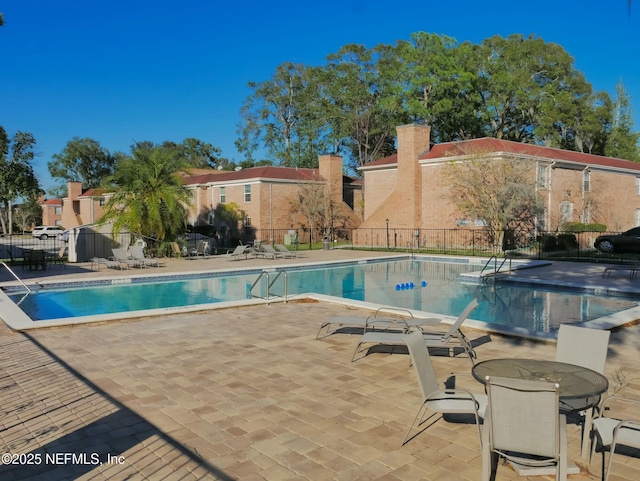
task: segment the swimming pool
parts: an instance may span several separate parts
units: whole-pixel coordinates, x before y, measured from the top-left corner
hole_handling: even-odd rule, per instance
[[[582,323],[637,307],[639,302],[630,297],[597,295],[591,292],[501,283],[482,284],[465,282],[460,276],[480,269],[479,261],[402,259],[404,260],[358,262],[332,266],[288,267],[286,276],[289,295],[313,293],[388,306],[394,306],[441,315],[457,316],[473,297],[481,302],[472,316],[474,320],[529,331],[552,332],[562,323]],[[250,289],[262,271],[235,273],[219,273],[182,279],[155,279],[152,283],[141,279],[120,279],[101,285],[74,287],[46,288],[28,295],[16,294],[9,295],[31,319],[38,321],[57,319],[75,319],[84,317],[123,313],[145,315],[154,310],[178,309],[182,307],[232,303],[248,299]],[[280,276],[271,289],[272,294],[283,293],[285,276]],[[266,278],[256,288],[254,294],[265,296]],[[276,278],[273,268],[270,279]]]

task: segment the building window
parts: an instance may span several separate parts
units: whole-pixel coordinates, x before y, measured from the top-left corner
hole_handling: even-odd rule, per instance
[[[246,237],[247,236],[251,235],[251,218],[247,216],[245,218],[244,216],[243,224]]]
[[[640,225],[640,209],[635,209],[635,227],[639,227]]]
[[[560,204],[560,224],[567,222],[573,222],[573,203],[569,201],[562,201]]]
[[[62,207],[57,207],[57,205],[54,209],[54,214],[57,215],[61,215],[62,213]]]
[[[220,194],[219,201],[221,204],[225,204],[226,202],[226,187],[220,187]]]
[[[548,183],[549,170],[548,166],[538,164],[537,171],[537,178],[536,182],[539,189],[548,189]]]
[[[636,177],[635,180],[636,190],[636,194],[639,195],[640,195],[640,177]]]
[[[536,216],[536,227],[538,231],[545,232],[546,230],[546,223],[547,211],[546,206],[542,215]]]
[[[104,197],[100,197],[98,200],[98,203],[100,207],[104,207],[106,204],[105,198]]]
[[[590,222],[590,212],[589,208],[584,208],[583,210],[582,219],[582,223],[587,224],[591,223]]]
[[[244,202],[247,203],[251,202],[251,185],[245,185],[244,188]]]
[[[590,192],[590,171],[586,168],[583,172],[583,192]]]

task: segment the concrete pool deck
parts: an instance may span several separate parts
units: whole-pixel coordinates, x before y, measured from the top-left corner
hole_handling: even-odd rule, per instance
[[[405,351],[392,354],[373,351],[355,363],[350,362],[358,335],[336,334],[315,341],[319,325],[330,316],[359,313],[355,308],[319,302],[301,302],[162,316],[137,321],[47,329],[18,333],[0,325],[0,451],[7,453],[30,455],[34,463],[40,453],[41,464],[0,465],[0,480],[176,479],[357,481],[480,480],[480,449],[476,426],[440,421],[404,446],[400,444],[421,402],[417,382]],[[610,383],[609,392],[640,399],[640,324],[612,331],[606,373]],[[480,361],[497,357],[554,358],[555,344],[469,330]],[[602,280],[603,266],[555,264],[518,272],[518,276],[603,282],[612,289],[640,282],[618,273]],[[455,371],[457,385],[480,393],[483,387],[469,376],[470,364],[466,358],[434,357],[434,366],[441,382]],[[568,425],[569,458],[580,467],[580,474],[569,476],[569,480],[600,480],[601,456],[596,454],[591,465],[579,457],[580,434],[578,426]],[[274,261],[232,261],[216,259],[201,261],[170,261],[157,271],[185,272],[196,270],[209,261],[221,269],[273,265]],[[640,459],[617,457],[611,480],[640,479]],[[308,253],[307,262],[379,256],[375,252],[335,251]],[[44,273],[63,277],[96,276],[96,272],[73,272],[56,266]],[[519,479],[508,466],[499,466],[497,481]],[[99,275],[120,276],[128,272],[102,270]],[[34,275],[31,280],[50,278]]]

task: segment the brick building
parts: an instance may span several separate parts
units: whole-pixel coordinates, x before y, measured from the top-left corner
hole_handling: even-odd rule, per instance
[[[44,200],[44,198],[40,198],[39,202],[42,208],[42,225],[53,226],[58,225],[62,225],[62,199],[52,199]]]
[[[319,169],[309,169],[267,166],[250,168],[232,172],[224,171],[217,171],[185,178],[185,184],[194,192],[194,201],[189,214],[189,224],[194,225],[212,225],[219,231],[223,232],[230,227],[215,217],[215,209],[220,204],[236,203],[244,214],[243,226],[246,231],[259,232],[258,236],[263,240],[274,239],[272,234],[265,234],[277,229],[303,229],[309,227],[309,222],[299,213],[294,212],[298,192],[303,185],[319,185],[324,187],[327,198],[333,199],[341,226],[357,227],[362,220],[357,211],[362,199],[360,181],[343,175],[342,157],[328,155],[319,157]]]
[[[545,208],[545,214],[538,219],[539,230],[555,231],[565,222],[603,223],[611,231],[619,231],[640,225],[640,163],[559,149],[489,138],[439,144],[430,147],[430,128],[425,125],[404,125],[397,128],[397,153],[370,163],[361,168],[364,178],[364,220],[360,228],[382,228],[388,223],[391,228],[420,229],[451,229],[476,225],[473,219],[465,219],[455,206],[443,173],[450,163],[469,160],[471,152],[489,162],[500,159],[511,159],[525,161],[530,165],[531,182]]]
[[[219,233],[237,226],[227,226],[221,219],[216,219],[215,210],[221,204],[236,203],[244,213],[243,232],[256,233],[263,240],[273,239],[272,230],[300,229],[309,228],[309,222],[304,216],[295,213],[294,205],[302,185],[317,185],[324,189],[327,197],[331,199],[340,223],[334,227],[357,227],[361,221],[360,209],[362,204],[362,185],[359,180],[343,175],[342,157],[329,155],[319,157],[319,169],[304,169],[268,166],[249,168],[233,172],[199,169],[184,177],[184,183],[193,193],[193,202],[189,209],[187,222],[193,226],[213,225]],[[103,208],[109,197],[109,193],[98,189],[83,190],[80,182],[68,182],[68,196],[63,199],[42,202],[43,209],[50,210],[49,205],[57,207],[58,217],[46,216],[42,221],[70,228],[97,222],[103,213]]]

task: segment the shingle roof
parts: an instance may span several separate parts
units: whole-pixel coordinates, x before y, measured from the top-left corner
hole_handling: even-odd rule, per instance
[[[437,144],[419,160],[437,159],[454,155],[463,155],[470,152],[501,152],[533,156],[554,160],[575,163],[585,165],[600,166],[621,169],[636,170],[640,171],[640,163],[609,157],[554,148],[492,138],[481,138],[472,140]]]
[[[48,199],[43,201],[42,204],[45,205],[61,206],[62,205],[62,201],[63,200],[55,198],[57,199]]]
[[[299,181],[326,180],[320,176],[318,169],[300,168],[273,166],[261,166],[239,170],[241,171],[213,171],[209,173],[185,177],[184,181],[186,185],[203,184],[214,182],[218,182],[222,183],[229,182],[260,178],[263,179],[282,180]],[[352,182],[356,182],[356,179],[344,176],[345,183]]]
[[[239,181],[257,178],[289,180],[321,180],[317,169],[299,169],[286,167],[266,166],[262,166],[234,171],[217,171],[205,174],[191,176],[185,178],[185,184],[189,185],[194,184],[205,184],[211,182],[226,182]]]
[[[397,157],[398,157],[397,153],[391,155],[368,163],[363,166],[364,168],[371,167],[375,167],[387,165],[392,165],[397,163]]]
[[[89,189],[81,194],[79,197],[99,197],[104,195],[107,191],[106,189],[96,188],[94,189]]]
[[[640,171],[640,163],[614,158],[554,148],[492,138],[477,139],[437,144],[432,147],[430,151],[421,156],[419,160],[431,160],[444,158],[450,156],[463,155],[472,152],[501,152],[533,156],[553,160],[593,166],[599,166],[617,169],[633,170]],[[364,168],[390,166],[397,163],[397,153],[384,158],[378,159],[365,165]]]

